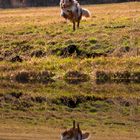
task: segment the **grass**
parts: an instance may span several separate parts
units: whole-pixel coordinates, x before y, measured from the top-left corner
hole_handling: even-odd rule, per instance
[[[83,46],[83,37],[85,40],[90,36],[97,37],[102,40],[101,36],[102,34],[102,37],[109,37],[112,32],[115,36],[118,35],[113,33],[122,33],[121,35],[124,36],[131,29],[135,28],[135,25],[139,27],[138,23],[136,24],[135,21],[139,21],[138,17],[139,12],[136,10],[139,8],[138,5],[130,4],[122,4],[121,6],[122,10],[117,11],[117,5],[116,8],[116,12],[112,11],[111,7],[108,7],[108,11],[106,12],[105,13],[106,7],[106,5],[101,8],[99,7],[101,6],[96,6],[95,5],[93,9],[91,5],[88,9],[92,11],[93,11],[92,19],[88,20],[89,21],[84,21],[80,30],[77,30],[74,34],[71,30],[71,26],[67,26],[65,23],[63,26],[63,20],[59,15],[59,9],[57,8],[37,9],[39,11],[35,16],[34,14],[36,10],[36,9],[30,9],[24,10],[24,15],[22,11],[23,10],[17,10],[1,11],[1,30],[3,34],[4,30],[7,35],[13,34],[12,37],[14,37],[13,35],[17,36],[21,39],[15,41],[22,41],[22,40],[26,41],[26,38],[28,43],[34,43],[38,41],[34,40],[34,38],[35,38],[39,40],[43,40],[48,42],[53,41],[59,44],[59,42],[62,44],[69,41],[81,41],[81,42]],[[118,28],[118,30],[111,28],[107,29],[104,27],[111,25],[111,27],[117,27],[117,25],[123,25],[127,26],[127,24],[131,24],[126,28]],[[136,17],[132,17],[134,13],[138,13]],[[50,13],[58,13],[53,15],[53,18]],[[60,39],[59,36],[64,36]],[[131,13],[130,8],[132,8],[132,12]],[[15,24],[11,27],[12,26],[10,25],[14,23]],[[17,27],[15,28],[16,25],[18,25],[18,29]],[[70,34],[69,35],[66,33],[70,32]],[[122,12],[120,17],[120,12]],[[31,39],[31,41],[29,37],[33,38]],[[112,41],[111,43],[116,42]],[[4,21],[9,20],[6,22]],[[133,26],[130,25],[134,24]],[[21,37],[24,36],[24,38]],[[28,41],[29,38],[30,41]],[[86,26],[89,25],[88,27]],[[90,30],[90,35],[89,33]],[[128,36],[130,35],[129,33]],[[45,39],[48,38],[47,40]]]
[[[59,16],[59,8],[37,8],[17,9],[1,10],[0,23],[0,31],[1,35],[0,46],[1,49],[0,58],[7,62],[1,62],[1,70],[0,72],[3,76],[3,67],[8,65],[8,68],[17,71],[23,69],[32,69],[33,66],[35,70],[51,69],[50,70],[58,73],[57,77],[61,77],[62,73],[62,70],[67,71],[71,68],[71,63],[74,69],[79,70],[83,69],[89,73],[95,69],[96,65],[100,60],[104,64],[97,65],[96,70],[105,69],[108,71],[112,70],[112,68],[116,70],[121,71],[121,69],[131,71],[139,71],[139,43],[140,45],[139,30],[140,25],[139,22],[139,3],[123,3],[121,4],[103,5],[89,6],[85,7],[90,10],[92,14],[91,18],[87,20],[83,20],[81,24],[81,28],[75,32],[72,32],[72,28],[70,23],[68,24],[64,23],[64,19]],[[59,50],[56,54],[56,56],[52,56],[52,51],[56,49],[60,49],[72,44],[77,45],[79,50],[84,52],[84,54],[106,55],[110,58],[101,58],[89,59],[91,58],[80,59],[75,56],[77,54],[73,54],[71,58],[65,58],[57,57],[61,54]],[[10,64],[6,61],[11,61],[12,58],[17,55],[19,56],[25,61],[21,64]],[[31,54],[36,54],[39,50],[46,55],[40,56],[39,59],[33,57],[37,56]],[[5,72],[4,76],[8,74],[8,72]],[[80,62],[81,66],[76,64]],[[53,18],[51,15],[53,12]],[[114,57],[111,60],[110,57]],[[120,57],[124,57],[121,60]],[[131,64],[128,62],[131,60]],[[128,49],[131,51],[126,51]],[[127,64],[122,64],[124,62]],[[38,11],[36,14],[36,10]],[[82,58],[85,56],[81,56]]]
[[[139,2],[128,3],[96,5],[84,6],[91,11],[92,15],[90,19],[83,19],[80,29],[73,32],[71,23],[65,23],[64,19],[59,16],[60,10],[58,7],[42,8],[12,9],[0,10],[0,77],[1,81],[0,86],[0,121],[1,125],[0,132],[0,139],[39,139],[58,139],[59,134],[66,128],[71,126],[72,119],[75,118],[81,123],[83,129],[91,131],[92,135],[91,139],[95,139],[99,140],[104,139],[138,139],[140,130],[139,119],[140,108],[139,103],[139,86],[140,58],[139,54],[140,38],[140,6]],[[90,80],[86,82],[68,81],[66,77],[70,71],[75,71],[88,76]],[[111,77],[112,81],[98,82],[97,72],[102,72],[106,75]],[[16,76],[24,72],[28,82],[24,83],[16,80]],[[75,51],[73,54],[67,53],[67,46],[75,44],[79,54]],[[131,80],[127,83],[122,81],[114,81],[114,77],[120,79],[120,75],[124,77],[124,73],[131,75],[122,80]],[[44,72],[51,74],[51,80],[43,76]],[[132,77],[139,79],[136,81],[128,79]],[[20,99],[14,96],[22,93]],[[67,55],[61,55],[61,53],[66,50]],[[23,62],[16,62],[20,57]],[[14,131],[14,136],[10,133]],[[115,133],[110,134],[110,130]],[[18,133],[21,129],[21,134]],[[54,130],[54,135],[51,134]],[[34,131],[37,134],[34,136]],[[74,79],[76,76],[71,78]]]
[[[29,140],[34,140],[39,139],[44,140],[46,139],[51,140],[60,139],[60,136],[57,134],[59,134],[63,131],[62,129],[54,128],[44,126],[36,127],[38,126],[31,127],[19,124],[15,122],[16,123],[12,125],[12,131],[10,127],[10,129],[8,129],[9,127],[4,124],[1,124],[0,132],[1,136],[1,139],[13,140],[24,139],[22,138]],[[117,132],[117,135],[116,132],[112,132],[112,134],[111,135],[109,130],[103,130],[104,128],[101,130],[97,129],[93,131],[91,131],[91,133],[94,137],[91,136],[90,138],[91,140],[94,139],[100,140],[104,139],[107,140],[109,136],[109,139],[111,140],[116,139],[114,140],[122,139],[126,140],[128,139],[135,140],[140,137],[137,136],[136,134],[134,137],[134,133],[126,133],[120,134],[122,133]],[[14,134],[13,135],[13,130],[16,133]],[[11,123],[10,120],[9,123]],[[8,133],[5,133],[6,132]]]
[[[128,137],[132,132],[133,136],[130,138],[134,139],[138,136],[140,128],[139,127],[139,115],[140,109],[138,104],[139,100],[139,84],[127,84],[129,85],[121,84],[112,84],[98,85],[91,83],[83,83],[76,85],[71,85],[61,81],[53,83],[46,84],[32,83],[25,84],[13,83],[8,83],[4,80],[1,84],[1,89],[0,93],[3,94],[6,99],[7,100],[3,100],[1,95],[1,110],[0,108],[1,116],[1,124],[5,125],[10,123],[11,125],[17,123],[17,127],[23,131],[23,135],[28,129],[30,131],[29,135],[32,135],[32,131],[34,129],[42,131],[42,127],[48,131],[50,126],[57,128],[62,132],[62,130],[71,126],[72,120],[74,118],[80,122],[83,130],[91,131],[92,135],[98,138],[102,139],[99,132],[101,132],[101,136],[103,135],[107,135],[110,131],[114,130],[114,135],[119,132],[122,135],[119,137]],[[24,96],[18,99],[7,95],[11,94],[13,93],[22,93]],[[47,101],[40,103],[31,99],[37,97],[46,98]],[[43,139],[42,133],[38,132],[38,135]],[[16,131],[15,133],[16,137],[21,137]],[[27,130],[20,126],[20,125],[27,126]],[[52,138],[52,136],[44,136],[47,138]],[[58,131],[53,132],[58,136]],[[3,137],[7,138],[8,134]],[[30,137],[34,139],[34,136]],[[24,135],[28,138],[29,136]],[[40,126],[41,128],[37,128]],[[112,135],[109,137],[113,137]]]

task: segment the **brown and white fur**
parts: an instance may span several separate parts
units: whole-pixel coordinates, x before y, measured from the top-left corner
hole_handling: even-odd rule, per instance
[[[76,29],[75,25],[76,27],[76,21],[77,23],[77,28],[79,28],[80,22],[83,16],[86,17],[90,17],[90,12],[86,9],[80,7],[80,5],[77,0],[60,0],[61,16],[65,18],[66,19],[70,20],[73,24],[73,30],[74,30]]]
[[[77,127],[76,129],[75,122],[74,120],[73,122],[73,127],[71,129],[64,131],[61,135],[61,140],[85,140],[89,138],[89,133],[82,133],[82,131],[81,130],[78,122]]]

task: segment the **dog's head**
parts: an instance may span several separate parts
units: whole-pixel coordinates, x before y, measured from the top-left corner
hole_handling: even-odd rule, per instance
[[[60,3],[61,8],[66,8],[70,7],[73,3],[74,0],[61,0]]]

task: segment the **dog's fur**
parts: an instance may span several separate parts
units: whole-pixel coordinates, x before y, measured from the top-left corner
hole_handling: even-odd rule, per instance
[[[75,122],[74,120],[73,122],[73,128],[70,129],[65,131],[61,134],[61,140],[87,140],[89,137],[89,133],[82,133],[82,131],[81,130],[78,122],[77,127],[76,129]]]
[[[75,30],[76,23],[77,21],[77,26],[79,29],[80,22],[82,18],[82,16],[86,17],[90,17],[90,12],[86,9],[81,8],[80,5],[77,0],[60,0],[61,16],[65,18],[66,19],[70,20],[73,24],[73,30]]]

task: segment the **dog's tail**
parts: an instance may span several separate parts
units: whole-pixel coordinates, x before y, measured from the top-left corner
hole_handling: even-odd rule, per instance
[[[90,10],[89,12],[87,9],[82,8],[82,16],[86,17],[87,18],[91,16]]]

